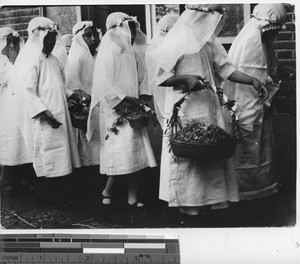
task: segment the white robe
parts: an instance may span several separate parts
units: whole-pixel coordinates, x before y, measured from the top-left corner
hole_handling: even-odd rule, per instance
[[[101,58],[106,61],[107,72],[115,73],[111,76],[107,76],[106,82],[108,83],[108,87],[113,87],[111,93],[106,93],[105,99],[100,102],[100,123],[104,125],[101,131],[101,141],[102,145],[100,149],[100,172],[109,175],[119,175],[132,173],[148,167],[154,167],[157,165],[155,159],[150,143],[146,128],[138,129],[131,128],[128,123],[120,127],[118,135],[111,133],[106,141],[104,138],[106,133],[118,116],[113,108],[123,100],[126,95],[138,98],[142,94],[150,94],[147,82],[145,63],[141,57],[142,55],[137,52],[134,55],[121,53],[121,48],[113,43],[111,49],[107,51],[105,58]]]
[[[96,56],[92,57],[88,48],[83,39],[82,40],[81,46],[73,40],[73,44],[71,45],[76,45],[76,47],[72,46],[69,53],[66,70],[66,87],[71,90],[80,89],[91,95],[93,77],[94,65],[95,60]],[[76,141],[80,155],[81,161],[83,166],[100,165],[100,138],[99,129],[95,130],[90,141],[87,141],[86,136],[86,132],[80,129],[73,128],[74,130]],[[77,37],[82,37],[81,35]]]
[[[237,113],[238,115],[242,134],[245,141],[243,144],[238,144],[235,154],[235,164],[240,190],[240,199],[247,200],[255,199],[274,194],[278,192],[279,177],[276,164],[275,145],[274,132],[271,115],[266,115],[266,108],[265,104],[270,106],[272,96],[276,93],[277,89],[274,85],[267,86],[269,89],[269,97],[264,103],[257,95],[257,91],[250,85],[241,84],[225,81],[222,86],[226,95],[238,103]],[[270,64],[267,47],[262,43],[261,36],[261,30],[258,25],[262,21],[252,18],[238,35],[232,45],[228,54],[236,68],[240,71],[256,78],[261,82],[266,84],[267,76],[267,68]]]
[[[20,165],[32,162],[32,149],[30,146],[26,146],[21,132],[14,122],[13,118],[19,113],[16,112],[12,113],[8,113],[7,102],[7,88],[10,76],[11,70],[13,66],[8,60],[1,58],[0,75],[0,134],[0,164],[10,166]]]
[[[64,87],[64,76],[60,65],[56,57],[51,55],[47,58],[42,53],[34,65],[29,71],[24,81],[25,89],[25,97],[26,105],[30,118],[34,117],[45,110],[49,110],[58,121],[63,124],[57,129],[53,129],[43,118],[37,118],[33,120],[34,154],[33,163],[37,176],[55,177],[67,175],[71,173],[74,167],[81,167],[80,160],[74,137],[72,126],[67,106],[66,97],[66,91]]]
[[[195,160],[175,157],[169,150],[168,137],[164,136],[161,165],[159,198],[168,202],[170,206],[191,207],[195,207],[229,201],[239,201],[239,194],[237,180],[234,171],[234,164],[232,158],[226,160],[208,161]],[[198,75],[204,77],[214,85],[214,72],[217,72],[224,79],[231,75],[235,69],[228,58],[225,50],[219,45],[215,45],[214,38],[211,38],[200,51],[194,54],[181,56],[172,71],[167,73],[161,69],[158,73],[158,83],[162,83],[173,75]],[[207,91],[200,91],[190,95],[181,107],[182,114],[180,117],[183,125],[193,121],[202,122],[207,122],[219,126],[230,133],[229,119],[226,112],[222,110],[217,95]],[[172,89],[166,96],[165,111],[166,116],[170,117],[173,105],[182,95],[179,90]]]

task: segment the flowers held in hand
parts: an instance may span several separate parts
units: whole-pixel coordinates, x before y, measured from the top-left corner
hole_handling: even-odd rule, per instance
[[[126,122],[129,122],[129,124],[132,128],[137,129],[148,126],[149,122],[152,122],[154,125],[157,124],[157,120],[155,111],[152,110],[145,105],[144,104],[142,108],[138,108],[126,102],[122,102],[114,108],[119,117],[116,119],[112,126],[113,127],[108,128],[108,132],[113,133],[117,135],[119,132],[118,126],[119,127],[123,126]],[[107,133],[106,138],[107,140],[109,136]]]
[[[89,108],[91,100],[91,97],[83,91],[81,90],[75,90],[73,95],[72,95],[68,101],[68,107],[70,114],[71,120],[73,127],[85,130],[87,129],[87,121],[89,113],[90,108]]]

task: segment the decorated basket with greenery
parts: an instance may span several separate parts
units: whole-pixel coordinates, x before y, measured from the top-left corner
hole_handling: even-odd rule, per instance
[[[174,104],[172,116],[167,122],[167,129],[164,133],[168,133],[170,141],[170,151],[172,150],[173,154],[178,157],[189,158],[201,160],[212,160],[225,159],[229,158],[234,154],[238,140],[243,141],[242,136],[240,131],[239,124],[234,111],[235,101],[227,99],[220,88],[216,88],[216,92],[209,83],[202,78],[200,81],[201,85],[201,89],[206,89],[213,93],[217,93],[221,104],[223,107],[227,107],[231,112],[232,120],[232,130],[230,134],[226,132],[220,127],[204,122],[193,122],[182,127],[178,114],[181,105],[186,99],[188,95],[199,90],[195,90],[183,91],[184,96]]]

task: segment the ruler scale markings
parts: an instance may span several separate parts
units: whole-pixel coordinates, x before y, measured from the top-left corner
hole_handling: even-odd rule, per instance
[[[103,254],[99,254],[95,253],[97,254],[92,254],[92,262],[99,263],[104,263],[105,262]]]
[[[71,253],[73,254],[69,254],[68,258],[69,256],[69,263],[79,263],[81,254],[77,253],[79,254],[75,254]]]
[[[92,255],[90,254],[82,253],[84,254],[80,254],[79,261],[80,259],[80,263],[88,263],[92,262]]]
[[[2,256],[2,262],[20,262],[21,257],[19,253],[5,253],[1,254]]]
[[[124,235],[116,234],[104,235],[68,234],[34,234],[29,235],[25,234],[16,238],[16,235],[4,236],[0,241],[0,247],[5,253],[0,255],[0,264],[11,263],[16,263],[20,264],[24,263],[29,264],[44,263],[42,264],[71,263],[77,264],[87,263],[91,264],[104,263],[110,264],[133,263],[137,264],[141,263],[169,264],[173,263],[176,264],[180,263],[179,245],[178,236],[170,235],[165,236],[161,235]],[[27,253],[23,260],[19,258]],[[8,251],[19,251],[17,252],[6,252]]]

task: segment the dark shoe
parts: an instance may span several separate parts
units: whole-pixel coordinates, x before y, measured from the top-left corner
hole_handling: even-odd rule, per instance
[[[112,210],[112,200],[110,204],[107,204],[103,203],[104,198],[105,199],[110,199],[111,201],[111,197],[110,196],[106,196],[102,195],[100,200],[94,200],[92,203],[93,211],[97,218],[101,219],[102,220],[106,219],[111,212]]]
[[[145,205],[138,202],[135,203],[131,205],[128,204],[129,220],[130,224],[133,225],[135,226],[133,227],[138,227],[142,224],[143,220],[146,216],[146,207]],[[141,206],[138,205],[141,204]]]

